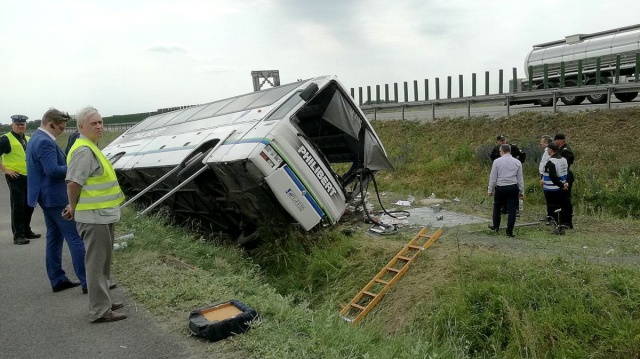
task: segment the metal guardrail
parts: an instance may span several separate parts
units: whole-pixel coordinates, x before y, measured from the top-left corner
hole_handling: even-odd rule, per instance
[[[404,120],[404,109],[412,107],[421,107],[432,106],[432,116],[435,120],[435,110],[436,106],[457,104],[463,103],[467,105],[467,117],[471,116],[470,112],[472,104],[477,104],[491,102],[502,101],[506,106],[506,112],[509,116],[512,102],[523,101],[529,101],[552,98],[556,100],[564,96],[582,96],[604,94],[608,95],[607,100],[607,108],[611,108],[611,96],[616,93],[636,92],[640,92],[640,83],[626,83],[622,84],[614,84],[595,86],[590,86],[557,88],[488,95],[472,96],[453,98],[428,100],[398,103],[390,103],[367,105],[359,106],[366,113],[373,111],[375,121],[377,110],[398,109],[402,111]],[[556,105],[556,101],[553,101],[553,112],[557,112]]]

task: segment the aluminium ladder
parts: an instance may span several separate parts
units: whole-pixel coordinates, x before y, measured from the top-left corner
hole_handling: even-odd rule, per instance
[[[420,252],[430,247],[438,238],[442,233],[444,227],[440,227],[433,235],[426,235],[429,229],[426,225],[412,240],[399,251],[396,255],[342,310],[340,314],[343,319],[353,324],[357,324],[370,312],[386,293],[404,274]],[[427,238],[426,242],[421,246],[415,244],[422,238]]]

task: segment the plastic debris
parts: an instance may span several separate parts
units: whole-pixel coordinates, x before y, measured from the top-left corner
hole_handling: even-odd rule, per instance
[[[122,242],[116,243],[113,246],[113,250],[118,251],[116,250],[121,250],[127,247],[128,246],[127,242],[123,241]]]
[[[407,200],[408,201],[400,200],[393,204],[395,204],[401,206],[411,206],[411,202]]]

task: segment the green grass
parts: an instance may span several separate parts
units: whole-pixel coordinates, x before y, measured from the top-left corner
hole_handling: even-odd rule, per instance
[[[496,133],[504,133],[529,154],[525,169],[527,195],[524,212],[518,223],[536,222],[544,211],[542,195],[537,179],[538,136],[562,131],[568,135],[577,158],[575,168],[577,179],[574,195],[576,229],[563,236],[552,235],[544,225],[516,228],[516,239],[491,234],[483,224],[447,228],[439,240],[421,256],[364,321],[355,327],[344,322],[337,313],[400,249],[419,229],[406,228],[396,236],[370,237],[359,218],[347,219],[338,227],[310,233],[261,227],[265,240],[260,247],[246,252],[219,238],[206,237],[164,224],[163,218],[137,218],[129,211],[118,226],[119,233],[135,232],[135,237],[126,249],[116,252],[114,270],[125,291],[177,334],[187,335],[187,315],[191,310],[230,299],[238,299],[258,310],[261,317],[250,332],[215,344],[186,339],[194,347],[204,347],[204,357],[275,358],[637,358],[640,354],[640,251],[638,209],[640,159],[635,150],[640,133],[638,109],[555,115],[527,114],[495,120],[478,118],[421,123],[381,122],[374,124],[397,170],[378,174],[379,189],[387,192],[386,205],[410,194],[419,199],[434,193],[439,197],[459,200],[442,206],[451,210],[489,217],[491,202],[485,193],[490,165],[486,157]]]

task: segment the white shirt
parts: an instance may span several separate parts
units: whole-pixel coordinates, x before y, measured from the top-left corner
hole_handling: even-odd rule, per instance
[[[505,186],[517,184],[519,189],[519,194],[524,195],[524,185],[522,169],[522,165],[520,161],[511,156],[511,154],[507,153],[494,161],[492,167],[489,180],[488,193],[491,194],[496,186]]]
[[[542,175],[544,174],[545,170],[545,166],[550,157],[546,148],[545,147],[539,166],[539,174]]]

